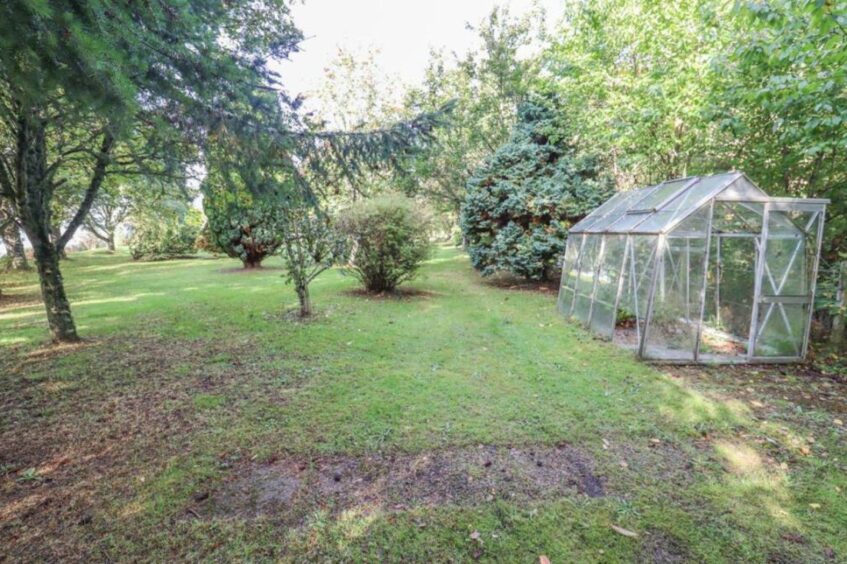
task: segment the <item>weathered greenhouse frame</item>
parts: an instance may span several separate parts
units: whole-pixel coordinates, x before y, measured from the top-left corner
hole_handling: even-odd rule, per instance
[[[635,350],[639,357],[672,362],[795,362],[806,356],[827,200],[770,197],[742,173],[732,172],[710,176],[675,179],[642,189],[618,193],[570,229],[563,265],[558,304],[561,314],[578,320],[598,335]]]

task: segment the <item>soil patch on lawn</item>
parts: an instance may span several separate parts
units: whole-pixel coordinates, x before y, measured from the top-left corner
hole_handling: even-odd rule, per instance
[[[481,279],[484,285],[500,289],[536,292],[555,297],[558,295],[558,278],[552,280],[544,281],[528,280],[506,274],[497,274]]]
[[[357,288],[344,291],[343,294],[348,296],[373,300],[405,300],[419,298],[430,298],[435,297],[439,294],[430,291],[409,287],[403,287],[401,286],[392,291],[386,292],[373,293],[361,288]]]
[[[317,509],[327,509],[334,513],[352,510],[400,511],[415,507],[431,507],[445,505],[476,505],[500,499],[518,501],[574,496],[601,497],[605,495],[604,477],[596,474],[593,458],[576,448],[565,444],[557,446],[519,447],[485,446],[437,450],[410,455],[390,455],[378,454],[353,457],[337,456],[308,459],[286,458],[267,464],[244,468],[210,497],[203,511],[210,515],[246,517],[273,516],[285,520],[299,521]]]

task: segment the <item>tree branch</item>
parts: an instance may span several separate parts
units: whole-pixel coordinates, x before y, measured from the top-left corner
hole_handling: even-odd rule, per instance
[[[106,169],[110,161],[110,154],[115,143],[113,135],[107,130],[104,134],[100,152],[97,156],[89,185],[77,211],[65,231],[56,242],[56,246],[61,253],[78,228],[82,224],[92,205],[96,195],[106,175]]]

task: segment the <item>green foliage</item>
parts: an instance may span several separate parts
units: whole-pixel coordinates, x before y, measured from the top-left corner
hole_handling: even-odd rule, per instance
[[[346,271],[359,279],[368,292],[393,291],[399,284],[412,278],[431,251],[430,233],[430,219],[412,199],[397,195],[387,195],[358,202],[341,214],[339,222],[340,229],[350,238],[353,246],[353,254]]]
[[[300,303],[300,317],[306,317],[312,314],[309,285],[319,274],[345,259],[348,253],[348,243],[347,238],[334,229],[328,216],[311,206],[301,207],[285,210],[285,217],[280,234],[284,243],[284,254],[287,282],[293,284]]]
[[[611,178],[602,172],[603,168],[596,155],[579,153],[569,140],[561,137],[565,127],[549,100],[536,99],[522,105],[510,140],[496,151],[474,174],[468,182],[467,194],[462,210],[461,226],[473,266],[485,275],[506,271],[530,279],[548,279],[564,251],[568,228],[609,197],[613,192]]]
[[[543,65],[549,70],[538,81],[538,87],[557,94],[568,109],[574,132],[595,151],[607,155],[620,187],[650,184],[668,179],[725,167],[716,159],[716,128],[702,115],[712,77],[709,64],[711,54],[720,49],[724,9],[711,0],[682,0],[674,2],[645,2],[641,0],[587,0],[571,4],[556,39],[543,55]]]
[[[240,259],[245,267],[258,267],[265,258],[275,253],[282,243],[283,210],[278,201],[270,197],[255,196],[244,190],[230,191],[223,187],[213,188],[208,180],[203,187],[204,200],[203,205],[208,220],[207,227],[210,245],[221,250],[231,257]]]
[[[437,144],[430,150],[417,156],[411,163],[412,174],[402,179],[404,192],[421,194],[440,210],[457,215],[465,196],[466,183],[475,168],[497,147],[507,140],[520,102],[525,99],[538,76],[539,64],[537,57],[524,57],[520,51],[531,47],[544,37],[544,13],[537,9],[522,16],[512,16],[507,8],[495,7],[480,24],[475,27],[481,47],[460,56],[451,57],[440,51],[433,51],[422,86],[409,90],[406,97],[406,110],[412,112],[422,108],[436,109],[449,100],[455,101],[450,127],[439,130],[436,134]]]
[[[827,219],[828,253],[832,258],[847,245],[847,153],[847,5],[843,2],[825,2],[777,0],[765,3],[743,3],[737,7],[731,20],[730,36],[734,38],[726,50],[714,58],[716,84],[711,93],[711,116],[734,141],[731,147],[735,164],[775,195],[825,197],[832,199]]]
[[[131,256],[135,260],[161,260],[187,257],[195,252],[195,242],[202,228],[203,216],[198,210],[191,209],[184,213],[167,209],[134,218],[132,222],[132,232],[128,240],[128,244]]]

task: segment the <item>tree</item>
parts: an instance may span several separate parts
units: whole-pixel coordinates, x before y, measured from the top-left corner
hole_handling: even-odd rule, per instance
[[[551,100],[537,98],[522,104],[511,138],[477,169],[468,182],[467,194],[462,210],[461,225],[473,266],[487,276],[504,270],[529,279],[548,280],[564,250],[569,227],[611,196],[613,189],[612,178],[603,172],[604,167],[596,155],[578,151],[571,138],[560,136],[567,128],[562,117],[552,105]]]
[[[847,6],[842,2],[826,2],[777,0],[765,3],[742,3],[734,10],[729,35],[735,38],[724,53],[714,59],[716,80],[710,96],[710,115],[731,138],[726,147],[727,157],[772,193],[790,196],[827,197],[833,202],[827,211],[827,238],[830,254],[847,247],[847,201],[843,196],[847,191],[847,46]]]
[[[116,234],[119,227],[130,217],[136,204],[137,192],[143,192],[145,187],[133,185],[143,179],[133,178],[122,179],[115,177],[114,181],[106,183],[97,195],[84,221],[84,228],[106,244],[109,252],[114,252],[116,248]]]
[[[14,150],[0,160],[0,196],[10,199],[16,216],[33,247],[52,340],[70,342],[79,340],[59,268],[58,253],[82,223],[108,174],[170,175],[181,172],[211,131],[224,127],[247,136],[262,130],[271,136],[280,151],[303,156],[324,153],[355,162],[358,167],[378,166],[397,154],[418,149],[442,117],[434,112],[373,133],[313,132],[301,126],[295,103],[280,92],[276,75],[266,66],[269,58],[284,58],[297,47],[301,35],[291,21],[285,0],[175,2],[168,0],[134,3],[57,1],[49,2],[8,2],[0,5],[0,141]],[[59,239],[52,240],[51,204],[55,196],[74,174],[84,173],[84,195]],[[256,119],[266,107],[266,96],[256,96],[256,92],[276,92],[274,102],[287,108],[282,119],[271,125]],[[321,169],[320,159],[313,159],[316,169]]]
[[[435,108],[449,100],[456,100],[450,126],[438,132],[435,147],[412,161],[410,174],[402,179],[406,193],[418,193],[429,199],[439,210],[453,213],[456,217],[464,200],[466,183],[473,171],[487,156],[508,139],[510,128],[514,122],[518,105],[526,98],[540,70],[536,53],[525,53],[544,39],[544,11],[537,10],[520,17],[512,17],[507,8],[495,7],[479,25],[468,29],[477,32],[481,46],[460,57],[452,58],[437,50],[431,53],[423,84],[407,93],[405,103],[408,111],[413,112],[421,108]]]
[[[4,268],[7,270],[28,270],[29,267],[25,252],[24,246],[19,227],[15,220],[11,207],[5,204],[0,199],[0,239],[2,239],[6,253],[6,264]]]
[[[298,189],[292,164],[278,157],[275,151],[267,151],[269,144],[252,142],[231,135],[219,134],[207,150],[207,175],[201,186],[203,197],[203,207],[208,220],[207,226],[212,243],[229,256],[241,260],[245,268],[259,268],[264,259],[276,253],[283,242],[284,208],[289,205],[288,199],[295,197]]]
[[[642,186],[673,178],[728,168],[728,163],[721,160],[722,140],[713,122],[705,115],[706,97],[713,76],[710,64],[711,57],[720,51],[726,36],[723,31],[728,14],[723,5],[712,0],[683,0],[676,2],[663,2],[635,0],[589,0],[571,5],[567,11],[556,41],[544,52],[542,64],[546,71],[537,82],[537,89],[557,94],[568,111],[570,126],[583,143],[590,143],[593,150],[607,156],[619,187]]]
[[[283,246],[287,281],[293,284],[300,304],[299,317],[307,317],[312,315],[312,307],[309,289],[310,283],[320,274],[345,258],[348,247],[346,238],[338,233],[331,225],[329,217],[312,206],[303,206],[286,209],[281,235],[284,242]]]

